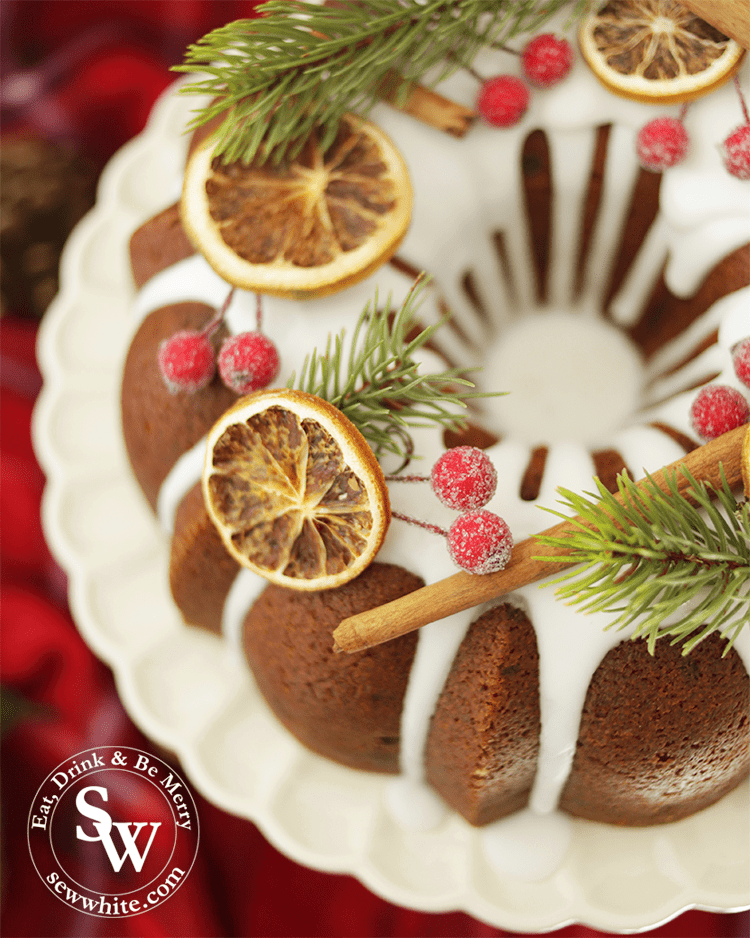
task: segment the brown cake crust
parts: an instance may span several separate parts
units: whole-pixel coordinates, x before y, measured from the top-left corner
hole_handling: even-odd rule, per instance
[[[421,579],[397,566],[374,562],[358,578],[336,589],[310,593],[269,584],[253,607],[244,622],[244,650],[259,689],[278,718],[304,745],[323,756],[354,768],[377,772],[397,773],[402,703],[418,637],[413,633],[374,648],[351,655],[334,653],[332,633],[342,619],[404,595],[424,585]]]
[[[651,294],[644,313],[639,322],[631,331],[630,336],[646,357],[650,357],[669,341],[683,332],[714,303],[728,294],[750,284],[750,244],[745,244],[725,257],[710,271],[694,294],[687,298],[676,298],[666,285],[663,273]]]
[[[739,656],[733,649],[722,659],[725,642],[714,633],[686,655],[665,640],[658,643],[652,657],[644,640],[624,641],[608,653],[593,676],[585,702],[572,770],[563,792],[560,807],[574,815],[610,824],[640,826],[677,821],[719,800],[750,773],[748,710],[750,703],[750,681]]]
[[[456,811],[473,825],[484,825],[526,806],[535,775],[539,745],[540,719],[538,683],[538,655],[534,630],[523,611],[508,604],[502,604],[487,611],[471,625],[456,657],[433,716],[426,748],[426,779]]]
[[[172,596],[187,623],[199,626],[217,634],[221,633],[223,607],[229,590],[239,570],[238,564],[228,553],[206,510],[200,483],[196,483],[179,505],[175,518],[175,533],[171,545],[169,578]]]
[[[134,473],[149,503],[155,509],[160,487],[178,458],[198,442],[227,408],[237,400],[236,394],[225,386],[217,376],[203,389],[193,394],[171,393],[167,388],[158,369],[157,354],[160,343],[181,329],[201,329],[211,317],[213,310],[205,304],[189,302],[164,307],[150,314],[140,326],[130,346],[124,367],[121,394],[122,427],[127,450]],[[227,333],[221,328],[214,334],[213,341],[218,344]]]

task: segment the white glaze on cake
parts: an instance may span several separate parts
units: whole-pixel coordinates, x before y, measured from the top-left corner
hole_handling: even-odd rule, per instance
[[[731,177],[722,166],[717,146],[743,119],[732,84],[691,105],[685,120],[692,147],[685,162],[664,175],[660,212],[608,310],[600,308],[638,171],[632,144],[637,128],[657,114],[676,113],[677,108],[652,108],[609,95],[579,61],[568,78],[553,90],[534,92],[531,107],[519,126],[502,131],[480,125],[459,141],[383,106],[371,115],[393,138],[410,167],[414,189],[414,219],[399,254],[415,268],[430,271],[461,326],[462,336],[445,329],[439,343],[453,362],[468,366],[522,315],[537,318],[543,331],[545,315],[574,315],[601,327],[605,318],[624,327],[636,321],[666,261],[667,286],[678,296],[689,296],[723,256],[750,240],[750,184]],[[558,601],[544,584],[526,587],[509,599],[526,609],[536,631],[540,659],[541,751],[529,809],[486,829],[487,852],[501,867],[522,841],[538,845],[518,874],[531,880],[550,873],[549,857],[564,853],[566,822],[554,811],[575,751],[581,710],[591,676],[607,651],[625,637],[607,628],[611,615],[585,616]],[[641,406],[603,431],[601,443],[619,451],[636,479],[684,455],[672,438],[648,425],[657,420],[689,435],[688,412],[694,385],[720,372],[719,381],[738,387],[730,365],[730,345],[750,333],[750,288],[716,302],[684,335],[660,351],[632,380],[642,388]],[[424,785],[422,755],[432,713],[459,643],[481,607],[422,628],[403,711],[401,742],[402,777],[390,788],[388,799],[400,821],[424,828],[440,822],[442,804]],[[300,368],[307,353],[343,328],[350,329],[364,305],[376,295],[400,305],[411,284],[410,278],[388,264],[365,282],[333,297],[301,303],[264,297],[264,330],[281,350],[281,383]],[[561,437],[550,444],[541,491],[535,503],[520,499],[520,479],[530,455],[532,432],[524,439],[508,436],[487,451],[498,469],[499,485],[489,508],[504,516],[518,541],[551,524],[539,505],[556,507],[558,486],[590,492],[594,470],[587,439]],[[554,193],[548,307],[538,307],[522,195],[521,152],[528,133],[542,127],[549,140]],[[136,303],[136,321],[165,304],[189,299],[220,307],[229,288],[196,255],[160,273],[143,288]],[[441,539],[394,521],[378,559],[402,565],[431,583],[455,572]],[[612,123],[599,211],[584,270],[582,295],[573,302],[579,228],[598,126]],[[199,478],[200,445],[176,464],[159,495],[159,516],[168,530],[180,499]],[[394,509],[447,526],[453,516],[425,486],[393,485],[390,492]],[[225,634],[238,642],[244,616],[265,582],[243,570],[229,594],[224,613]],[[239,291],[227,316],[234,332],[255,327],[255,297]],[[478,57],[476,70],[485,75],[518,71],[517,59],[494,51]],[[418,429],[413,442],[428,468],[444,449],[439,432]],[[473,77],[459,72],[440,89],[451,98],[470,105],[477,88]],[[502,229],[514,289],[506,282],[491,238]],[[720,340],[685,367],[672,369],[718,326]],[[487,317],[480,315],[461,286],[466,271],[471,271]],[[420,318],[428,324],[442,315],[437,296],[431,291],[420,308]],[[735,646],[750,671],[750,637],[746,628]],[[487,374],[482,384],[513,393],[502,374]],[[488,404],[501,415],[505,397]],[[750,65],[744,65],[741,82],[747,87]],[[622,338],[623,361],[633,351]]]

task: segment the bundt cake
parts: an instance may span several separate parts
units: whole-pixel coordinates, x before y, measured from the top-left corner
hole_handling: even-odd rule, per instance
[[[268,582],[231,557],[209,515],[200,483],[209,429],[238,398],[217,376],[195,393],[171,392],[158,369],[159,345],[182,329],[202,329],[231,289],[187,237],[175,204],[134,232],[130,252],[136,288],[133,334],[122,381],[123,433],[136,479],[171,540],[171,591],[187,625],[210,630],[240,644],[260,691],[282,724],[311,750],[356,769],[394,774],[391,808],[405,823],[430,825],[447,804],[473,825],[486,825],[526,808],[541,815],[556,811],[611,824],[646,825],[677,820],[716,801],[748,775],[750,632],[742,628],[727,654],[724,638],[712,633],[688,654],[665,638],[651,653],[645,640],[611,628],[615,613],[584,614],[538,583],[351,656],[334,652],[332,634],[340,621],[456,572],[443,539],[397,518],[402,514],[447,526],[455,516],[424,483],[388,482],[393,519],[378,555],[362,574],[335,589],[304,591]],[[509,393],[471,401],[469,422],[459,431],[433,424],[409,429],[415,455],[408,472],[428,471],[447,447],[469,443],[485,450],[497,470],[497,488],[488,506],[504,517],[516,542],[546,528],[560,488],[590,492],[595,475],[611,490],[625,469],[634,480],[680,458],[700,444],[689,418],[697,388],[717,381],[749,394],[733,371],[731,349],[750,332],[750,183],[727,173],[717,146],[742,120],[738,89],[731,80],[679,113],[692,144],[684,161],[659,173],[641,167],[636,151],[635,134],[653,116],[678,113],[678,107],[645,104],[609,92],[578,56],[565,80],[534,93],[521,119],[503,129],[478,118],[457,138],[383,102],[368,116],[394,143],[408,166],[413,192],[412,224],[394,256],[361,282],[328,296],[303,299],[263,295],[263,330],[280,351],[279,388],[303,368],[305,356],[354,323],[369,302],[401,304],[421,270],[431,275],[417,315],[428,326],[451,314],[421,353],[426,368],[442,359],[460,369],[482,366],[473,378],[481,390]],[[258,300],[252,291],[237,289],[212,341],[255,328]],[[438,85],[439,95],[473,112],[477,76],[461,69]],[[487,47],[473,61],[478,74],[520,73],[518,55]],[[383,467],[394,476],[399,468],[388,455]],[[740,87],[750,78],[747,62],[738,74]]]

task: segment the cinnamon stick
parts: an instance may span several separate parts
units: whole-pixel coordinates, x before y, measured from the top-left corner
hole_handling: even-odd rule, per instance
[[[396,104],[395,91],[401,84],[403,80],[396,72],[389,72],[380,87],[379,95],[385,102],[427,124],[456,137],[463,137],[471,127],[477,116],[475,111],[449,99],[428,88],[417,83],[411,84],[404,103]]]
[[[747,0],[681,0],[684,6],[727,36],[733,39],[746,49],[750,49],[750,9]]]
[[[565,554],[560,548],[545,546],[533,536],[515,545],[509,563],[503,570],[491,574],[477,575],[462,571],[391,602],[343,620],[333,633],[335,651],[353,653],[385,642],[412,631],[424,625],[488,601],[571,567],[571,562],[545,560],[541,558]],[[676,475],[677,490],[682,493],[690,485],[683,473],[675,471],[684,466],[698,480],[717,487],[721,485],[721,469],[732,487],[743,483],[743,463],[750,461],[750,428],[740,427],[704,445],[655,473],[650,477],[662,491],[668,491],[667,478]],[[561,522],[541,532],[539,536],[561,537],[572,532],[576,518]],[[744,466],[744,475],[750,479],[750,467]]]

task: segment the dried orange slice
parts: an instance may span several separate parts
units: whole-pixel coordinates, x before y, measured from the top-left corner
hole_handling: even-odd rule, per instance
[[[275,583],[301,590],[318,590],[339,586],[362,572],[381,547],[390,519],[388,491],[378,460],[358,429],[338,409],[312,394],[288,389],[266,389],[242,398],[220,418],[208,435],[202,486],[207,510],[229,552],[240,563]]]
[[[215,143],[208,141],[195,150],[187,165],[181,204],[182,221],[191,240],[209,263],[226,281],[245,289],[285,297],[319,296],[329,294],[364,279],[393,255],[406,232],[411,218],[412,191],[407,168],[394,144],[380,128],[351,114],[344,116],[333,144],[323,153],[313,130],[299,156],[287,165],[223,163],[213,155]]]
[[[687,101],[710,92],[730,78],[739,66],[744,54],[743,48],[675,0],[609,0],[583,19],[579,31],[579,44],[584,59],[600,81],[613,93],[648,103],[672,104]]]

